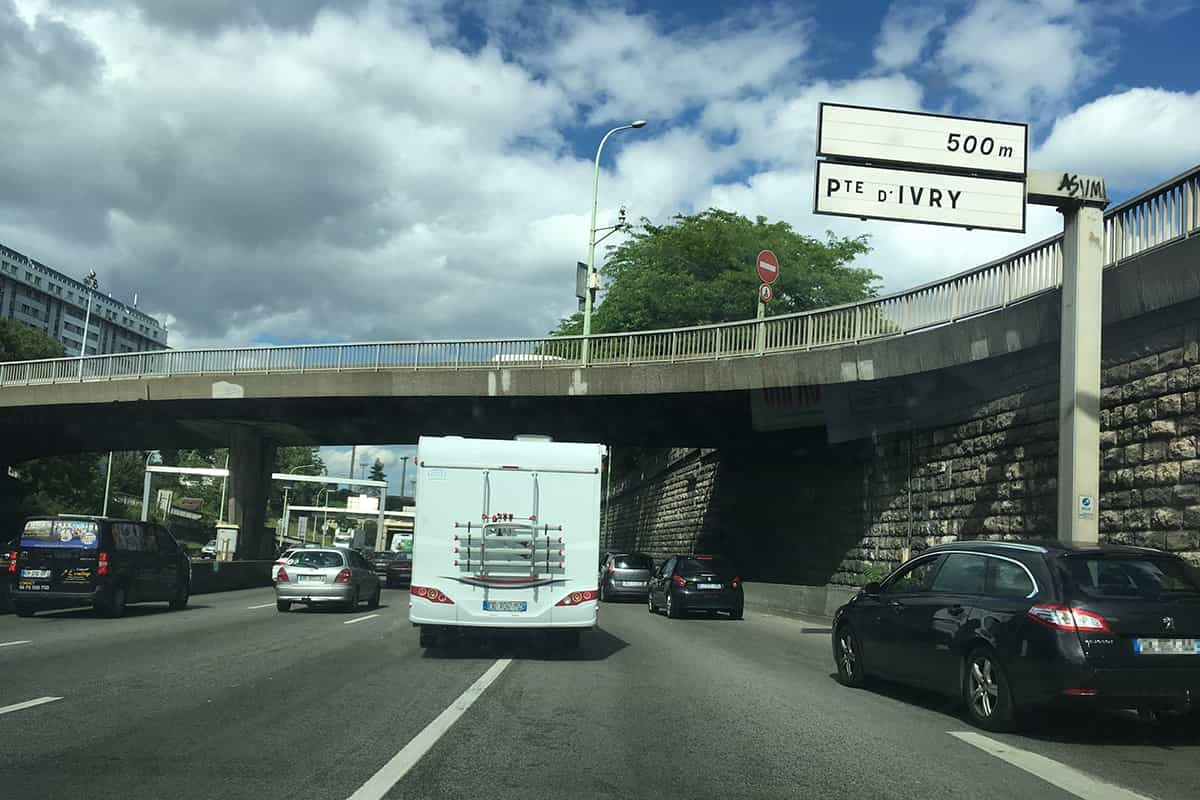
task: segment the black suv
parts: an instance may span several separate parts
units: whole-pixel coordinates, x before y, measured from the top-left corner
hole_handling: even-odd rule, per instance
[[[1056,542],[1033,543],[966,541],[932,547],[906,562],[881,583],[871,583],[835,614],[832,640],[839,681],[859,687],[869,675],[896,680],[962,698],[972,722],[995,731],[1013,727],[1022,710],[1042,706],[1140,708],[1175,718],[1200,701],[1200,573],[1185,561],[1164,551],[1124,546],[1075,547]]]
[[[174,610],[186,607],[190,591],[191,567],[187,554],[166,529],[157,524],[119,519],[63,516],[29,518],[9,555],[8,574],[12,609],[20,616],[30,616],[40,609],[89,603],[113,618],[122,616],[128,603],[166,600]]]

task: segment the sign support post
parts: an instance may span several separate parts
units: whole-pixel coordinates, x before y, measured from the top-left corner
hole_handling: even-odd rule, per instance
[[[756,335],[756,353],[762,356],[765,352],[765,317],[766,303],[772,301],[774,294],[771,285],[778,279],[780,268],[778,257],[770,250],[761,250],[756,258],[756,271],[761,283],[758,291]]]
[[[1094,544],[1098,542],[1099,453],[1100,425],[1102,302],[1104,224],[1103,209],[1109,203],[1103,179],[1060,172],[1030,171],[1027,180],[1027,201],[1033,204],[1057,206],[1064,216],[1058,426],[1057,527],[1059,540],[1073,544]]]

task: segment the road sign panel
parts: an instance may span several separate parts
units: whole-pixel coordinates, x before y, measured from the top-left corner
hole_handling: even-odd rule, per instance
[[[775,254],[770,250],[763,250],[759,252],[756,261],[756,268],[758,275],[763,282],[767,284],[773,283],[778,277],[779,273],[779,261]]]
[[[901,169],[817,161],[814,212],[822,214],[1020,232],[1024,232],[1026,207],[1023,181],[943,174]]]
[[[822,103],[819,110],[817,155],[833,158],[951,168],[976,172],[983,171],[1023,177],[1026,173],[1028,140],[1027,125],[1018,123],[1002,122],[827,103]]]
[[[758,295],[760,302],[765,303],[770,302],[774,296],[772,288],[769,284],[764,283],[760,285]]]

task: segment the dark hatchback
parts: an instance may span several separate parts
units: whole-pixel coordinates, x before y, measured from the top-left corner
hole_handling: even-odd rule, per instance
[[[1135,708],[1159,713],[1167,720],[1194,718],[1200,699],[1200,573],[1182,559],[1158,550],[1119,546],[1074,547],[1058,543],[959,542],[930,548],[902,565],[881,584],[869,584],[834,616],[832,643],[839,681],[857,687],[874,675],[962,698],[972,722],[989,730],[1011,729],[1026,710],[1042,707],[1091,708]]]
[[[652,576],[649,584],[648,607],[650,613],[657,613],[659,608],[664,608],[669,618],[680,618],[693,611],[715,612],[728,612],[733,619],[743,618],[744,596],[740,578],[730,563],[722,557],[710,555],[678,555],[668,558]]]
[[[411,585],[412,566],[411,555],[406,551],[385,551],[374,554],[370,560],[372,568],[388,588],[401,587],[407,587]]]
[[[654,565],[651,557],[641,553],[616,553],[607,555],[601,566],[598,583],[601,602],[608,602],[621,598],[634,598],[640,601],[647,596],[650,579],[654,571]]]
[[[57,516],[27,519],[20,538],[15,541],[8,562],[11,607],[20,616],[30,616],[42,609],[90,604],[112,617],[122,616],[128,603],[165,600],[173,610],[185,607],[190,594],[191,560],[168,531],[156,524],[109,518]]]

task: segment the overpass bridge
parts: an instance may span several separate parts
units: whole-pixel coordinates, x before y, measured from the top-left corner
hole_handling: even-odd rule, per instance
[[[779,387],[821,387],[820,420],[833,438],[851,439],[896,426],[914,428],[951,418],[956,410],[946,397],[994,394],[1013,355],[1044,350],[1058,341],[1062,237],[1052,237],[996,261],[913,289],[838,307],[733,323],[592,336],[588,364],[583,364],[583,337],[401,342],[180,350],[0,364],[0,434],[8,463],[59,452],[180,446],[231,446],[231,463],[253,465],[230,476],[235,503],[262,491],[263,448],[275,444],[387,443],[413,440],[420,433],[506,435],[521,430],[628,445],[724,445],[754,436],[753,393]],[[1105,216],[1104,325],[1109,326],[1173,308],[1181,314],[1200,296],[1200,172],[1199,166],[1110,209]],[[900,400],[875,414],[846,414],[847,409],[866,407],[854,393],[887,385]],[[770,436],[812,440],[812,429]]]

